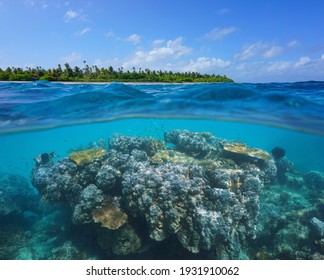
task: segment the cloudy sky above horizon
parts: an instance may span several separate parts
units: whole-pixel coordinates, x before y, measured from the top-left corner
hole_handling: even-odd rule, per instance
[[[203,73],[224,74],[238,82],[285,82],[307,80],[324,80],[324,19],[323,15],[324,1],[312,0],[307,1],[295,0],[248,0],[244,1],[226,0],[203,0],[199,1],[173,0],[154,1],[150,0],[94,0],[90,1],[62,0],[0,0],[0,68],[14,67],[36,67],[53,68],[66,62],[73,66],[83,66],[85,60],[87,64],[102,67],[112,66],[116,68],[123,67],[126,71],[135,68],[178,71],[195,71]]]

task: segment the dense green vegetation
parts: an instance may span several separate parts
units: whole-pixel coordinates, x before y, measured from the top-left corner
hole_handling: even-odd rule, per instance
[[[114,81],[119,82],[165,82],[169,83],[176,82],[233,82],[233,80],[225,76],[216,75],[202,74],[195,72],[174,73],[171,71],[158,71],[146,69],[144,70],[140,69],[136,71],[136,69],[124,71],[122,67],[116,70],[111,66],[107,68],[99,68],[96,66],[85,65],[83,69],[77,66],[73,68],[66,62],[63,69],[60,63],[57,68],[49,69],[46,70],[40,67],[32,68],[29,67],[25,69],[12,67],[4,70],[0,68],[0,81],[31,81],[36,80],[59,81],[95,82],[110,82]]]

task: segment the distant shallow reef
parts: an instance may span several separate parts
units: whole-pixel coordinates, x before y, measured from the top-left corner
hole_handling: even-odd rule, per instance
[[[257,148],[250,147],[243,143],[226,141],[208,132],[194,132],[186,130],[172,130],[164,133],[163,141],[150,137],[112,136],[107,143],[98,142],[84,149],[71,152],[69,156],[56,161],[53,153],[37,155],[30,180],[39,192],[41,203],[36,210],[30,210],[35,216],[29,223],[20,224],[27,216],[21,217],[21,211],[11,211],[17,222],[13,226],[9,220],[0,225],[0,247],[6,249],[0,258],[5,259],[286,259],[324,259],[324,174],[316,171],[300,175],[280,147],[274,148],[272,154]],[[2,211],[3,218],[10,213]]]

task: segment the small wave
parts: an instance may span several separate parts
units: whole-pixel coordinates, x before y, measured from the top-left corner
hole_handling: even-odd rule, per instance
[[[286,128],[324,135],[324,82],[285,83],[255,84],[228,84],[224,83],[206,84],[135,84],[131,85],[119,83],[101,84],[69,84],[45,82],[31,82],[27,83],[0,83],[0,133],[6,133],[16,131],[102,121],[133,117],[223,119],[233,121],[249,122]]]

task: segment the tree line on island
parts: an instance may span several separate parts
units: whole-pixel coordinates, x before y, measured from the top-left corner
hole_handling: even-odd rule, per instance
[[[153,82],[164,82],[168,83],[187,82],[232,82],[234,81],[224,75],[206,74],[201,74],[197,72],[178,72],[144,69],[143,71],[140,67],[137,71],[134,66],[132,71],[127,70],[125,71],[122,66],[116,70],[111,65],[108,68],[86,65],[84,61],[84,67],[82,68],[76,66],[72,68],[68,63],[65,63],[63,68],[59,63],[57,68],[45,69],[41,67],[32,68],[28,67],[25,69],[17,67],[8,67],[4,70],[0,68],[0,81],[32,81],[36,80],[59,81],[84,82]]]

